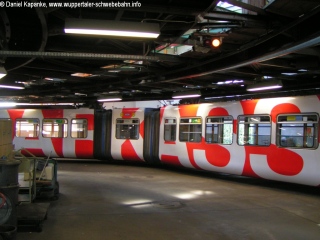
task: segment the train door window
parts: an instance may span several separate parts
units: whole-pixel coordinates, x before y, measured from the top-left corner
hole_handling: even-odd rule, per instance
[[[226,116],[224,117],[207,117],[206,121],[205,136],[205,141],[208,143],[230,144],[232,144],[233,124],[233,118],[230,116]]]
[[[139,119],[117,119],[116,122],[116,138],[119,139],[139,139],[139,129],[140,123]]]
[[[45,119],[43,120],[42,129],[42,136],[46,138],[66,138],[67,136],[68,127],[68,123],[67,119]]]
[[[15,136],[18,137],[38,137],[39,135],[39,119],[36,119],[30,118],[28,119],[16,119],[15,128]]]
[[[182,118],[180,119],[179,132],[179,140],[182,142],[201,142],[202,134],[202,119],[199,117],[196,117],[192,118]]]
[[[167,141],[176,141],[176,127],[177,129],[176,119],[174,118],[165,118],[164,121],[164,140]]]
[[[317,114],[295,114],[277,115],[277,145],[281,147],[300,148],[317,148],[318,144],[317,134],[318,132],[318,124],[319,118]]]
[[[255,115],[247,116],[249,115],[238,116],[238,144],[241,145],[265,146],[269,146],[271,142],[271,119],[269,115]]]
[[[74,138],[85,138],[87,137],[88,129],[87,119],[72,119],[71,122],[71,137]]]

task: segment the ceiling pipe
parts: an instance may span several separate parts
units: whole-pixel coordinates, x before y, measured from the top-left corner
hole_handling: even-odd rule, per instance
[[[9,57],[19,57],[46,58],[54,58],[75,59],[94,59],[98,60],[101,59],[101,60],[105,59],[126,60],[140,60],[155,61],[160,61],[160,57],[156,56],[131,55],[117,54],[109,54],[87,53],[79,53],[57,52],[46,52],[24,51],[0,51],[0,56]]]

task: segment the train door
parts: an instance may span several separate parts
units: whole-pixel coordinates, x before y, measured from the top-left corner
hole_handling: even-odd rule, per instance
[[[150,109],[142,108],[123,108],[121,109],[114,109],[112,116],[111,147],[111,152],[112,158],[116,160],[139,161],[145,162],[143,149],[144,147],[144,142],[145,134],[150,134],[145,132],[145,117]]]
[[[94,119],[95,132],[94,133],[94,156],[96,159],[103,160],[110,160],[112,159],[111,152],[111,132],[112,114],[112,110],[106,110],[102,109],[100,110],[95,110]]]
[[[86,158],[90,159],[93,158],[93,148],[94,140],[93,142],[94,132],[94,110],[85,108],[78,109],[67,109],[63,110],[63,118],[68,121],[68,128],[66,136],[67,137],[61,138],[63,142],[62,147],[63,145],[62,152],[64,157],[75,158]]]
[[[146,109],[145,113],[144,134],[144,144],[143,148],[144,156],[145,161],[152,164],[159,164],[160,162],[158,155],[159,149],[159,135],[160,117],[160,113],[159,109]]]

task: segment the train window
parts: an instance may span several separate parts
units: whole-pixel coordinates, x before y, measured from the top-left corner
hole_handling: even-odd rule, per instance
[[[39,135],[39,119],[34,119],[30,118],[28,119],[16,119],[15,130],[15,136],[18,137],[38,137]]]
[[[68,123],[67,119],[43,119],[42,130],[42,136],[45,138],[66,138],[67,136],[68,127]]]
[[[179,140],[182,142],[201,142],[202,132],[202,119],[199,117],[196,117],[192,118],[182,118],[180,119],[179,130]]]
[[[271,119],[269,115],[253,115],[249,116],[247,115],[243,115],[238,117],[238,144],[241,145],[264,146],[269,146],[271,142]]]
[[[176,141],[176,127],[177,129],[176,119],[174,118],[165,118],[164,121],[164,140],[167,141]]]
[[[233,118],[230,116],[226,116],[224,117],[207,117],[206,121],[205,136],[205,141],[208,143],[230,144],[232,144],[233,124]]]
[[[277,145],[281,147],[300,148],[317,148],[318,144],[317,138],[318,128],[318,114],[287,114],[285,115],[279,115],[277,118]]]
[[[116,138],[119,139],[139,139],[139,132],[140,120],[138,119],[117,119],[116,122]]]
[[[87,137],[88,129],[87,119],[72,119],[71,122],[71,137],[74,138],[85,138]]]

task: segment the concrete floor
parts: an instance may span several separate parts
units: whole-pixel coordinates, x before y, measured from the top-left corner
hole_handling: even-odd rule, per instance
[[[288,239],[320,240],[320,189],[311,187],[232,176],[209,173],[203,173],[165,168],[158,169],[141,166],[118,164],[103,164],[96,162],[74,162],[60,161],[58,165],[58,178],[60,185],[60,200],[50,202],[47,219],[43,223],[43,232],[18,232],[17,240],[68,240],[72,239],[85,240],[162,240],[166,239],[201,240],[253,239],[284,240]]]

